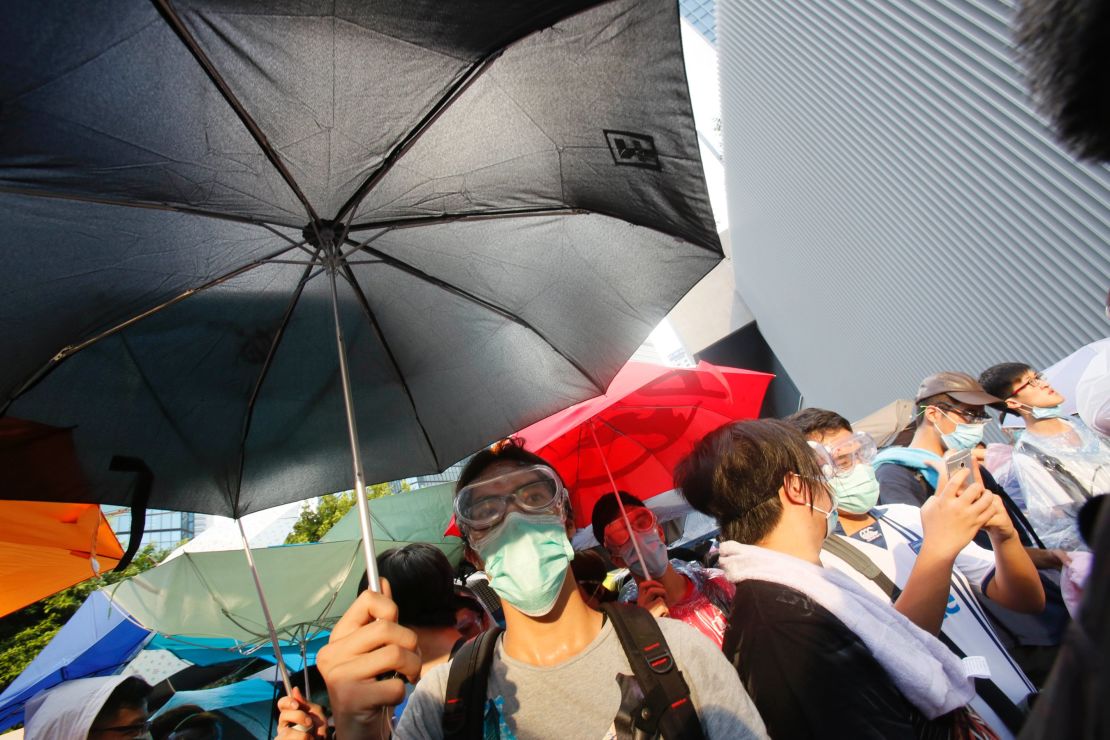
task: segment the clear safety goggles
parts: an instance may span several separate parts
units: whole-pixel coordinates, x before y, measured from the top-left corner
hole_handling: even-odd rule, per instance
[[[632,548],[631,537],[631,532],[646,533],[653,531],[658,525],[658,520],[652,511],[646,507],[636,506],[627,506],[625,509],[631,529],[626,525],[624,516],[619,516],[611,522],[604,530],[604,545],[611,550],[619,550],[621,557],[625,557],[625,549]]]
[[[563,513],[566,493],[558,476],[554,470],[544,465],[535,465],[530,467],[513,470],[496,477],[474,482],[460,490],[454,500],[454,509],[457,522],[469,530],[488,530],[503,520],[511,507],[528,514]]]
[[[874,459],[877,453],[877,447],[872,437],[865,433],[855,433],[833,445],[820,445],[824,452],[824,456],[818,456],[824,472],[824,466],[830,466],[831,474],[826,476],[830,478],[850,473],[857,464],[870,464]]]

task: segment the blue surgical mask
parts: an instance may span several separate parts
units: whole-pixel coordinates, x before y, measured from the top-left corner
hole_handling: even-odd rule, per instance
[[[574,551],[567,537],[563,518],[558,514],[536,515],[511,510],[496,528],[474,546],[484,562],[484,569],[490,580],[490,587],[506,601],[521,612],[532,617],[542,616],[550,612],[559,597]]]
[[[1029,407],[1031,415],[1036,419],[1061,418],[1065,416],[1062,409],[1062,404],[1050,407]]]
[[[630,544],[622,554],[628,568],[633,574],[642,579],[658,579],[663,575],[669,562],[666,545],[659,535],[658,530],[654,529],[649,532],[633,532],[631,536],[636,538],[639,549],[645,561],[642,568],[634,546]]]
[[[947,450],[970,450],[977,446],[983,439],[985,423],[970,424],[966,423],[957,423],[954,431],[948,434],[941,434],[942,441]]]
[[[830,483],[836,495],[838,508],[854,514],[864,514],[871,510],[877,503],[879,495],[879,485],[872,466],[864,463],[857,463],[848,474],[833,478]]]

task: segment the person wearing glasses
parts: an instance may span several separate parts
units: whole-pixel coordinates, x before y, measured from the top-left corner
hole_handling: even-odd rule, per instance
[[[30,740],[151,740],[151,723],[147,703],[152,687],[138,676],[111,676],[69,680],[28,700],[25,712],[24,738]]]
[[[908,446],[889,446],[878,453],[873,463],[880,486],[879,503],[884,504],[907,504],[920,507],[934,494],[945,452],[961,450],[973,451],[982,441],[986,425],[991,419],[984,407],[1000,400],[985,392],[974,378],[962,372],[942,372],[927,377],[921,383],[915,397],[916,412],[916,426],[913,437]],[[979,465],[979,473],[984,487],[1002,499],[1023,545],[1031,548],[1037,543],[1034,532],[1017,505],[985,468]],[[1058,558],[1046,555],[1044,563],[1035,561],[1038,567],[1061,567]],[[976,543],[989,550],[991,544],[986,532],[976,535]]]
[[[988,726],[967,706],[976,694],[963,664],[942,642],[847,575],[821,564],[822,547],[837,525],[837,497],[816,454],[796,427],[784,421],[766,419],[731,423],[707,435],[677,467],[674,480],[691,506],[719,521],[722,539],[719,564],[737,590],[722,651],[732,661],[774,738],[916,738],[995,737]]]
[[[704,567],[700,563],[668,558],[668,551],[662,528],[653,512],[639,498],[620,490],[620,500],[627,515],[627,523],[614,493],[605,494],[596,502],[591,515],[591,524],[594,536],[606,549],[615,565],[629,569],[633,579],[620,590],[620,601],[636,603],[659,617],[669,617],[692,625],[720,646],[723,641],[728,612],[734,595],[734,588],[721,571]]]
[[[454,503],[455,521],[466,545],[465,556],[488,575],[491,588],[501,597],[505,619],[504,631],[487,633],[464,646],[448,664],[437,667],[420,679],[392,736],[399,738],[491,737],[616,737],[625,724],[667,715],[693,718],[682,737],[727,738],[766,738],[764,725],[733,669],[715,645],[696,630],[676,620],[656,620],[635,607],[609,604],[605,613],[588,607],[571,569],[573,523],[566,488],[548,463],[513,440],[475,454],[461,473]],[[383,708],[399,702],[404,694],[403,682],[395,678],[376,679],[393,670],[412,679],[421,667],[414,634],[396,622],[397,609],[386,593],[363,592],[334,628],[327,646],[319,652],[318,664],[327,684],[338,739],[388,737]],[[637,624],[650,623],[658,641],[643,653],[630,652],[624,641],[627,616],[609,618],[613,609],[635,610]],[[641,680],[653,681],[644,671],[664,673],[683,682],[688,692],[679,702],[659,704]]]
[[[1018,539],[1000,499],[974,480],[964,488],[967,472],[949,480],[942,472],[937,491],[921,508],[904,504],[878,505],[879,486],[871,464],[877,451],[870,435],[854,432],[847,419],[832,411],[809,407],[786,419],[802,432],[815,450],[837,498],[838,523],[832,540],[854,548],[846,553],[838,547],[826,547],[821,556],[824,566],[836,568],[886,600],[921,628],[939,636],[966,656],[982,656],[987,662],[993,688],[982,689],[972,705],[1001,737],[1011,734],[1007,722],[1017,727],[1023,719],[1026,699],[1037,690],[1002,646],[991,622],[977,602],[973,587],[1001,605],[1023,613],[1039,613],[1045,606],[1045,594],[1037,571]],[[861,556],[886,576],[887,591],[869,577],[874,572],[855,566]],[[981,528],[987,531],[995,551],[982,549],[971,540]]]
[[[1083,549],[1075,522],[1077,511],[1091,496],[1110,493],[1110,445],[1077,418],[1067,416],[1061,409],[1066,399],[1048,381],[1043,374],[1022,363],[1003,363],[988,368],[979,376],[983,387],[1001,400],[990,405],[1003,414],[1017,414],[1025,424],[1025,432],[1014,446],[1012,466],[1021,488],[1026,514],[1048,546],[1069,550]]]

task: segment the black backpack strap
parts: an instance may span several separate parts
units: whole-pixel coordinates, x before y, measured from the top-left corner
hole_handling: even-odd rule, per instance
[[[452,659],[447,683],[442,723],[445,740],[459,740],[482,737],[482,732],[488,680],[496,644],[502,630],[496,626],[480,634],[460,647]]]
[[[660,736],[666,740],[704,740],[701,724],[690,697],[689,688],[678,667],[656,620],[649,612],[635,605],[616,603],[608,603],[601,606],[611,621],[644,697],[643,704],[634,725],[649,737]]]
[[[881,570],[873,561],[839,535],[834,535],[826,539],[823,549],[838,557],[858,572],[879,586],[888,596],[893,604],[902,592]],[[975,678],[976,692],[998,716],[1011,732],[1018,734],[1025,719],[1025,713],[990,679]],[[961,659],[966,658],[967,654],[961,649],[942,631],[936,637]]]
[[[897,600],[901,593],[901,589],[869,558],[840,535],[832,535],[825,540],[822,548],[844,561],[855,570],[879,586],[888,597],[892,603]]]

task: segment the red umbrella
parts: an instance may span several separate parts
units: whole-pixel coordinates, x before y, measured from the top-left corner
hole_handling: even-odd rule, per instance
[[[588,526],[594,502],[617,487],[645,499],[673,488],[673,469],[705,434],[732,420],[757,417],[768,385],[774,375],[718,366],[703,362],[695,368],[673,368],[630,361],[615,377],[606,394],[577,404],[525,428],[515,435],[524,441],[526,448],[544,457],[554,466],[570,492],[577,525]]]

